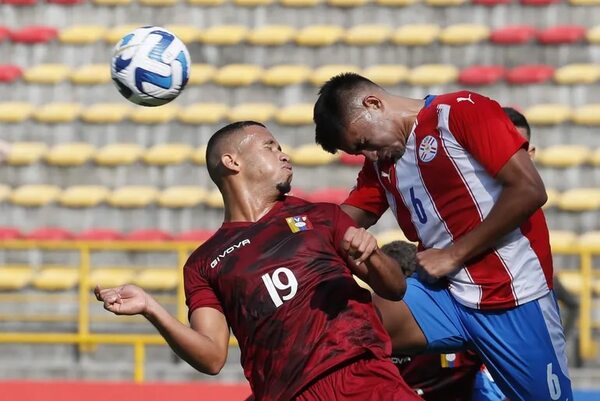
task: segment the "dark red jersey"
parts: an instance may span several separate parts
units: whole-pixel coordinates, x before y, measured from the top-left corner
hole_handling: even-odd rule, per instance
[[[336,204],[314,204],[288,195],[257,222],[238,222],[226,223],[206,242],[191,255],[184,269],[186,300],[190,313],[200,307],[211,307],[223,312],[240,345],[242,366],[256,399],[262,401],[288,400],[319,376],[363,355],[371,355],[376,358],[389,358],[391,351],[389,339],[371,303],[370,293],[357,285],[346,264],[341,245],[344,233],[354,223]]]
[[[424,354],[411,357],[400,357],[394,356],[392,360],[399,370],[406,383],[412,388],[426,401],[470,401],[472,397],[475,378],[482,365],[480,358],[473,352],[468,351],[452,354]]]

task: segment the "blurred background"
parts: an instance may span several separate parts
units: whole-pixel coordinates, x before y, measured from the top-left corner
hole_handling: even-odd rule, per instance
[[[569,362],[578,400],[600,400],[600,364],[596,344],[600,331],[600,16],[599,0],[0,0],[0,374],[0,399],[13,400],[63,400],[112,398],[136,400],[239,400],[249,393],[239,363],[239,349],[232,339],[228,363],[218,377],[203,376],[175,357],[143,318],[111,316],[91,296],[92,285],[112,286],[131,281],[151,292],[183,321],[187,321],[180,270],[189,253],[218,227],[222,220],[222,201],[204,168],[205,145],[212,132],[231,121],[250,119],[266,123],[294,160],[294,194],[316,201],[342,202],[353,184],[363,158],[344,154],[328,155],[315,146],[311,111],[318,87],[333,75],[346,71],[359,72],[397,94],[416,98],[463,89],[474,90],[524,112],[532,126],[532,142],[538,149],[537,163],[550,196],[545,211],[549,223],[556,268],[564,284],[579,302],[568,337]],[[171,104],[156,108],[135,107],[120,96],[110,80],[111,47],[125,34],[141,25],[164,25],[187,44],[193,63],[187,89]],[[386,214],[373,230],[382,244],[403,237],[391,215]]]

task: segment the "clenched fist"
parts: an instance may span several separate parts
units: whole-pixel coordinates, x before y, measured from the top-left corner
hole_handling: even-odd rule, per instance
[[[142,314],[147,311],[148,303],[148,296],[143,289],[133,285],[125,285],[123,286],[106,289],[101,289],[100,286],[96,286],[94,292],[97,300],[103,302],[105,309],[117,315],[131,315]]]

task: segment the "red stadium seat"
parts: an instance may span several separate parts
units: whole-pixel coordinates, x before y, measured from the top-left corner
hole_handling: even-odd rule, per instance
[[[164,231],[157,229],[139,229],[131,232],[125,235],[124,239],[130,241],[168,241],[174,238],[168,233]]]
[[[20,79],[23,74],[23,72],[21,68],[15,65],[5,64],[7,65],[0,65],[0,82],[5,83],[10,83]]]
[[[36,4],[37,2],[37,0],[2,0],[2,3],[5,4],[19,6],[31,6]]]
[[[4,226],[0,226],[0,240],[2,240],[17,239],[22,237],[22,233],[16,228],[14,227]]]
[[[4,41],[5,39],[9,38],[11,30],[5,27],[1,26],[0,27],[0,42]],[[1,4],[1,0],[0,2]]]
[[[463,69],[460,73],[458,78],[460,83],[466,85],[490,85],[495,83],[504,78],[506,71],[505,67],[497,65],[490,65],[486,66],[480,65],[482,66],[473,66]]]
[[[363,166],[365,158],[363,155],[353,155],[343,152],[342,151],[340,158],[340,162],[341,164],[354,166],[359,165]]]
[[[530,65],[524,65],[516,67],[507,72],[506,79],[510,84],[532,84],[545,82],[552,78],[554,74],[554,67],[547,65],[541,65],[534,64]]]
[[[73,238],[73,234],[68,230],[56,227],[44,227],[32,231],[28,233],[25,237],[26,239],[35,240],[65,240]]]
[[[347,197],[349,193],[349,188],[327,188],[320,190],[316,191],[310,194],[307,199],[311,202],[325,202],[330,203],[341,204]]]
[[[472,0],[473,5],[474,4],[488,6],[494,6],[499,5],[510,4],[514,1],[512,0]]]
[[[123,238],[123,234],[118,231],[110,229],[89,229],[91,230],[86,230],[76,235],[76,239],[84,241],[98,241],[119,240]]]
[[[558,3],[562,0],[521,0],[521,4],[523,5],[532,6],[545,6]]]
[[[84,3],[85,0],[46,0],[47,3],[61,5],[75,5]]]
[[[538,42],[548,45],[571,44],[584,40],[587,31],[585,27],[577,25],[562,25],[548,28],[543,30],[538,33]]]
[[[17,43],[34,44],[45,43],[49,42],[53,40],[57,37],[58,33],[57,29],[47,26],[28,26],[21,29],[11,32],[10,36],[12,41]]]
[[[490,41],[495,44],[514,45],[527,43],[535,37],[537,32],[536,28],[528,25],[514,25],[510,26],[507,26],[493,31],[490,36]]]
[[[215,231],[211,230],[190,230],[192,231],[187,231],[174,235],[173,239],[177,241],[185,241],[196,242],[200,243],[205,241],[209,239],[213,235]]]

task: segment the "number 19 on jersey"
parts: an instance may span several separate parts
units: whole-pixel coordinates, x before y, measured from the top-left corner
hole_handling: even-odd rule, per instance
[[[268,292],[276,307],[282,306],[283,302],[292,299],[296,294],[298,287],[298,283],[296,278],[291,270],[285,267],[280,267],[271,274],[263,274],[262,279]]]

